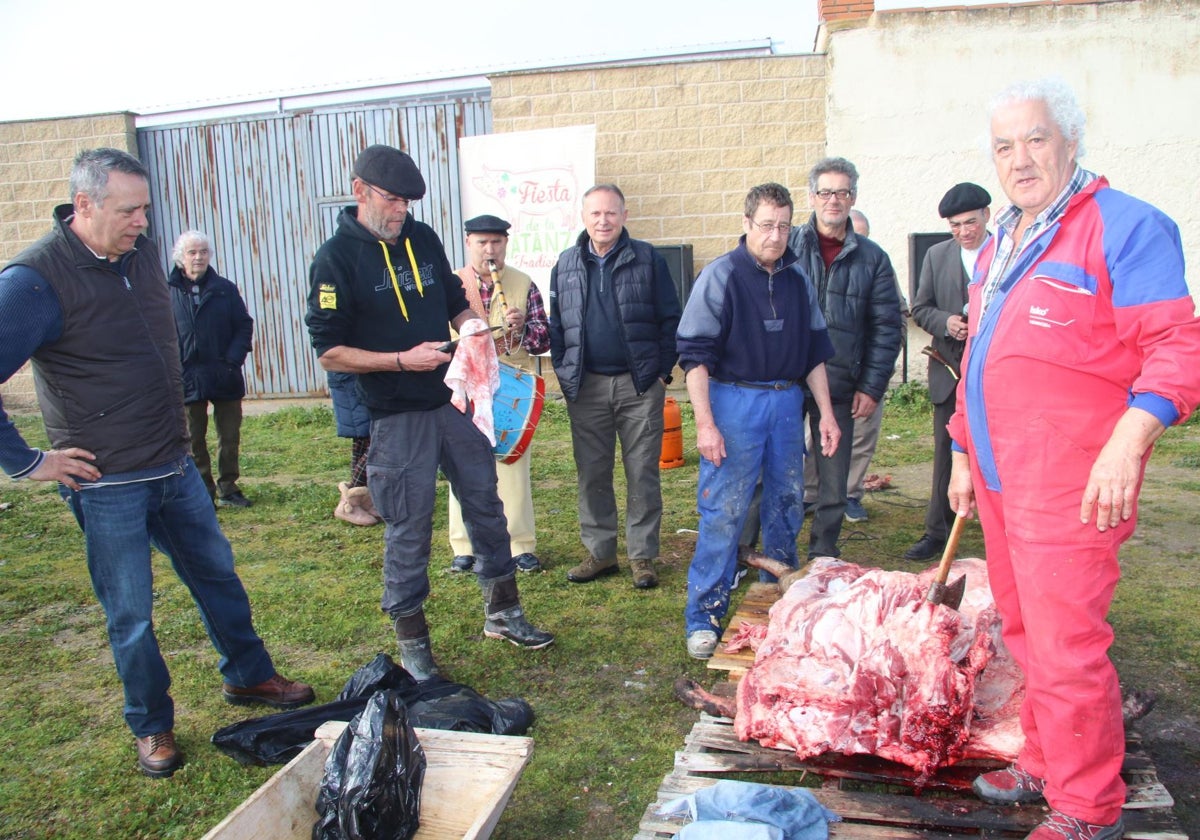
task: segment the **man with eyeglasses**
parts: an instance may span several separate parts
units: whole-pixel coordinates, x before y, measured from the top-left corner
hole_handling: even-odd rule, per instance
[[[181,356],[184,393],[193,458],[209,492],[217,507],[248,508],[252,503],[238,487],[242,400],[246,392],[242,367],[252,347],[253,322],[235,283],[219,275],[211,266],[211,243],[205,234],[196,230],[187,230],[177,239],[173,253],[174,266],[168,278]],[[217,439],[217,476],[214,482],[211,459],[206,442],[210,402]]]
[[[967,289],[977,257],[988,235],[991,196],[984,188],[972,183],[960,183],[951,188],[938,204],[939,215],[947,221],[953,238],[930,247],[922,264],[912,307],[913,320],[932,336],[932,347],[938,357],[931,356],[928,365],[928,387],[933,409],[934,448],[931,495],[926,514],[923,536],[903,554],[905,560],[924,561],[939,555],[943,550],[954,516],[948,497],[951,462],[948,424],[956,409],[956,394],[967,333],[966,311]]]
[[[838,541],[845,511],[855,420],[868,420],[885,394],[899,354],[903,331],[903,315],[894,272],[887,254],[872,240],[855,234],[849,216],[857,196],[858,173],[851,161],[833,156],[819,161],[809,174],[809,199],[814,212],[807,223],[792,230],[788,246],[797,253],[800,267],[811,279],[836,353],[826,364],[831,400],[840,431],[840,443],[834,453],[812,452],[818,476],[818,491],[809,538],[808,557],[840,556]],[[806,405],[812,439],[819,440],[820,413],[811,393]]]
[[[825,363],[834,353],[812,285],[787,246],[794,206],[788,189],[771,182],[751,189],[745,200],[743,232],[737,248],[707,265],[696,280],[678,329],[677,340],[696,423],[697,448],[702,457],[696,502],[700,513],[699,536],[689,569],[685,623],[687,652],[694,658],[709,659],[715,650],[737,570],[738,536],[743,529],[758,480],[762,479],[761,513],[763,553],[797,568],[796,541],[803,520],[804,384],[820,414],[815,438],[827,456],[836,451],[841,433],[830,402]]]
[[[519,596],[506,521],[497,489],[496,465],[491,443],[466,414],[454,407],[444,377],[452,356],[443,350],[452,326],[463,335],[488,329],[470,307],[460,279],[451,269],[443,245],[433,229],[411,216],[409,208],[425,194],[425,181],[411,157],[395,148],[377,144],[364,149],[353,165],[352,192],[356,204],[341,211],[335,235],[319,248],[312,265],[306,323],[323,369],[356,374],[358,391],[372,418],[367,461],[368,486],[375,509],[386,523],[382,607],[393,623],[402,665],[417,681],[438,676],[423,605],[430,592],[429,569],[438,468],[451,481],[471,535],[475,559],[474,569],[484,598],[484,634],[530,650],[549,646],[555,638],[526,620]],[[463,329],[472,318],[477,329]]]
[[[1028,840],[1119,840],[1127,789],[1120,775],[1126,749],[1119,678],[1108,654],[1114,633],[1106,618],[1120,577],[1119,549],[1136,529],[1139,493],[1154,442],[1172,425],[1184,422],[1200,403],[1200,323],[1187,283],[1179,228],[1168,216],[1145,202],[1111,188],[1106,179],[1080,167],[1085,113],[1065,81],[1052,78],[1013,84],[995,96],[989,107],[991,151],[999,182],[1010,203],[995,215],[996,231],[980,253],[969,290],[968,335],[955,415],[949,424],[953,445],[949,497],[958,516],[979,515],[984,537],[990,586],[1002,621],[1002,638],[1025,674],[1025,695],[1019,715],[1025,742],[1013,766],[978,776],[973,788],[984,801],[1002,805],[1046,801],[1050,810]]]

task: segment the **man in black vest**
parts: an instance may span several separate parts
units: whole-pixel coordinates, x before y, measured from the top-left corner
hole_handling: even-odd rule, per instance
[[[105,612],[111,649],[125,692],[125,718],[135,736],[140,769],[151,777],[171,776],[184,762],[174,740],[174,707],[168,691],[170,678],[153,630],[151,545],[167,555],[198,606],[212,643],[221,656],[224,698],[232,704],[263,703],[286,710],[314,700],[312,687],[280,676],[253,626],[247,595],[235,571],[232,551],[218,524],[212,502],[190,454],[177,342],[168,288],[154,243],[144,236],[150,202],[147,170],[135,158],[116,149],[85,150],[76,159],[69,183],[73,202],[56,207],[54,230],[17,256],[0,274],[0,383],[31,359],[50,451],[30,448],[0,408],[0,466],[14,479],[55,481],[84,533],[92,585]]]
[[[551,359],[568,408],[578,480],[578,501],[581,535],[590,557],[566,573],[569,581],[582,583],[617,572],[617,509],[612,477],[616,442],[619,437],[626,480],[626,549],[635,588],[648,589],[658,585],[653,561],[658,555],[662,506],[659,465],[662,443],[665,388],[677,359],[675,333],[682,312],[665,260],[646,242],[632,239],[624,228],[627,217],[624,196],[615,184],[592,186],[583,196],[584,229],[574,246],[563,252],[551,274]]]

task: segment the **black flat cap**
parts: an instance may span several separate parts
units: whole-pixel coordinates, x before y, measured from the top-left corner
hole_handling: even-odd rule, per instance
[[[990,206],[991,196],[985,189],[973,183],[965,182],[956,185],[949,190],[941,200],[938,206],[939,216],[946,218]]]
[[[410,156],[392,147],[384,145],[371,145],[358,155],[354,165],[352,174],[370,184],[396,196],[415,200],[423,197],[427,186],[415,163]]]
[[[507,235],[507,231],[511,227],[510,223],[496,216],[484,214],[468,220],[464,223],[464,228],[466,233],[499,233]]]

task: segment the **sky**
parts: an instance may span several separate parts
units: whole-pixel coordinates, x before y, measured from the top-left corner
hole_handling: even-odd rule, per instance
[[[690,47],[772,40],[778,53],[811,53],[817,28],[816,0],[781,0],[744,7],[726,0],[612,0],[600,3],[511,0],[501,3],[472,0],[315,2],[311,0],[210,0],[204,3],[165,0],[107,3],[102,0],[0,0],[0,78],[5,79],[0,104],[0,121],[127,111],[140,113],[345,87],[427,80],[499,70],[574,63]]]

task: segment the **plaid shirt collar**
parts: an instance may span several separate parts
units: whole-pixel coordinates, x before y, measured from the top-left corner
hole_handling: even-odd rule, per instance
[[[1045,230],[1059,220],[1064,214],[1072,198],[1097,178],[1096,174],[1084,169],[1077,164],[1066,186],[1053,202],[1044,209],[1025,230],[1019,243],[1014,240],[1014,233],[1023,212],[1011,203],[996,215],[996,226],[1006,232],[1006,236],[998,238],[996,252],[993,257],[985,285],[982,312],[987,310],[1015,258]]]

